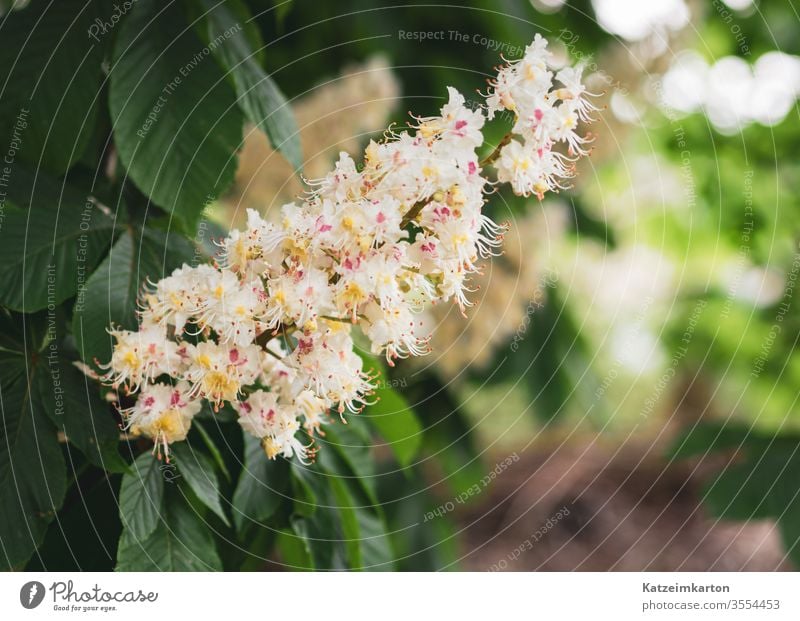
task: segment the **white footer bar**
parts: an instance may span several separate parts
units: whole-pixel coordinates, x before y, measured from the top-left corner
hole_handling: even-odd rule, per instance
[[[238,613],[252,619],[301,619],[306,618],[389,621],[444,619],[475,620],[507,619],[511,621],[551,618],[576,619],[750,619],[769,620],[800,619],[800,576],[789,573],[585,573],[559,574],[547,573],[325,574],[273,573],[202,574],[96,573],[0,573],[0,619],[53,619],[86,618],[122,620],[181,618],[233,620]]]

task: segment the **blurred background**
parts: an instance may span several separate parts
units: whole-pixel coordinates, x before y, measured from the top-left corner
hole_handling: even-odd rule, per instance
[[[800,91],[800,22],[792,2],[736,0],[506,0],[442,5],[406,3],[387,5],[351,0],[323,3],[302,0],[272,5],[256,18],[264,36],[266,65],[292,102],[301,131],[307,178],[321,177],[343,149],[355,155],[390,124],[438,111],[451,84],[482,102],[479,92],[501,58],[516,59],[537,32],[548,38],[557,61],[583,59],[589,87],[603,107],[591,129],[595,143],[571,190],[539,201],[496,192],[485,207],[493,219],[510,223],[503,256],[487,264],[466,319],[452,306],[432,309],[425,317],[435,335],[431,356],[398,365],[388,377],[425,425],[423,451],[407,473],[381,462],[378,490],[398,539],[400,569],[549,570],[795,569],[800,559],[800,413],[799,301],[794,299],[800,261],[798,214],[797,96]],[[233,190],[209,211],[210,224],[223,230],[242,223],[246,207],[273,215],[304,188],[258,130],[249,130]],[[496,144],[505,129],[492,127],[487,138]]]

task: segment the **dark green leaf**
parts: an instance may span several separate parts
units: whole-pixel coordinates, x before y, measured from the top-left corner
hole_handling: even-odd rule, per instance
[[[291,520],[292,531],[302,540],[311,559],[313,568],[322,570],[343,569],[348,567],[347,558],[346,539],[342,527],[342,517],[339,512],[339,504],[332,490],[333,475],[323,469],[318,462],[308,466],[292,461],[291,467],[295,493],[295,515]],[[299,491],[303,496],[302,500],[296,496]],[[298,511],[302,506],[302,512]]]
[[[120,492],[120,515],[123,525],[134,540],[147,538],[159,525],[159,521],[163,510],[164,488],[164,475],[162,471],[162,462],[156,459],[149,451],[140,455],[131,466],[131,472],[123,476]]]
[[[212,532],[201,515],[194,508],[178,487],[173,487],[167,497],[163,521],[147,537],[141,538],[137,537],[129,530],[124,530],[119,543],[116,571],[220,571],[222,567]]]
[[[221,504],[219,484],[213,462],[204,454],[194,449],[185,442],[174,443],[171,448],[179,471],[186,482],[201,502],[215,513],[226,525],[230,525]]]
[[[477,450],[473,425],[461,409],[458,400],[450,394],[447,388],[436,375],[428,375],[424,383],[412,384],[409,388],[412,400],[420,404],[418,410],[423,418],[426,430],[424,435],[425,453],[438,462],[441,470],[445,475],[443,482],[449,487],[449,493],[456,496],[467,490],[481,480],[486,472]]]
[[[702,457],[713,452],[729,449],[737,449],[744,445],[752,430],[747,426],[737,423],[708,423],[698,422],[675,440],[667,453],[670,458],[681,459],[694,456]]]
[[[193,428],[198,432],[209,451],[215,463],[219,468],[226,480],[226,481],[231,482],[231,477],[230,472],[216,444],[206,430],[202,422],[196,418],[193,420]]]
[[[38,381],[34,396],[38,407],[48,415],[56,428],[63,432],[70,443],[79,448],[90,462],[106,470],[113,472],[125,472],[129,468],[118,452],[120,430],[112,415],[108,404],[101,399],[97,393],[98,387],[68,361],[58,359],[58,350],[53,348],[55,358],[48,358],[48,373],[39,374]],[[57,343],[52,343],[49,347],[54,347]]]
[[[0,304],[18,311],[30,312],[57,305],[74,295],[86,282],[88,276],[110,243],[113,235],[113,220],[96,206],[93,199],[41,175],[32,176],[16,167],[8,198],[12,206],[6,206],[0,237]]]
[[[357,417],[350,417],[347,425],[341,424],[327,426],[325,439],[321,444],[321,450],[318,456],[320,463],[331,471],[330,463],[337,458],[346,464],[352,476],[356,478],[369,502],[374,505],[378,504],[376,490],[375,459],[371,449],[372,443],[369,432],[366,428],[362,431],[360,427],[364,426],[364,420]]]
[[[272,516],[286,496],[286,491],[289,479],[289,470],[287,462],[283,459],[269,460],[264,452],[258,439],[245,434],[245,454],[244,465],[233,498],[234,520],[237,530],[241,533],[250,522],[263,522]]]
[[[279,532],[276,542],[276,547],[279,552],[282,563],[285,569],[296,571],[304,571],[312,568],[312,559],[306,548],[305,542],[292,531],[288,530],[284,530]]]
[[[275,16],[278,27],[282,29],[285,22],[286,18],[293,8],[294,0],[273,0]]]
[[[3,17],[2,25],[3,43],[0,48],[0,137],[4,145],[15,144],[16,156],[32,165],[57,173],[63,172],[81,156],[93,129],[97,109],[102,100],[99,95],[102,76],[101,65],[107,37],[92,37],[90,28],[95,19],[103,20],[111,8],[111,3],[82,0],[35,0],[24,9]]]
[[[311,483],[310,477],[314,474],[308,473],[302,465],[291,467],[291,493],[293,501],[293,513],[297,515],[306,517],[313,515],[317,508],[319,500]]]
[[[308,556],[311,561],[311,566],[306,569],[329,570],[340,570],[346,568],[346,562],[344,558],[344,548],[341,534],[338,530],[338,520],[333,523],[318,515],[306,517],[294,517],[291,521],[292,530],[296,537],[301,541]]]
[[[405,399],[394,388],[378,388],[375,397],[380,400],[366,408],[364,415],[388,444],[401,466],[407,466],[411,464],[418,453],[422,438],[422,427],[414,412]]]
[[[66,473],[64,460],[53,429],[44,413],[34,406],[31,393],[37,375],[45,372],[42,368],[45,362],[40,356],[27,357],[22,350],[13,362],[6,359],[0,369],[0,467],[0,563],[4,569],[16,568],[25,563],[44,538],[48,526],[62,503],[66,489]]]
[[[713,515],[722,519],[741,520],[761,519],[769,516],[769,486],[764,484],[763,475],[769,475],[772,464],[762,461],[760,468],[754,468],[753,463],[736,464],[728,466],[704,491],[703,502]]]
[[[356,570],[387,570],[393,568],[393,552],[390,540],[387,534],[384,517],[379,507],[364,505],[359,479],[353,476],[346,468],[342,468],[343,463],[334,458],[327,461],[329,465],[327,469],[332,475],[328,480],[340,518],[348,560],[348,568]]]
[[[391,386],[379,385],[374,395],[375,404],[366,408],[363,415],[388,444],[400,464],[404,466],[411,464],[419,450],[422,440],[422,426],[413,410],[403,396]],[[381,377],[386,378],[386,374],[377,361],[363,355],[365,369],[375,371],[381,371]]]
[[[257,58],[258,47],[254,47],[245,29],[248,23],[247,7],[238,1],[223,3],[212,0],[200,0],[207,12],[208,42],[221,41],[219,45],[214,46],[213,51],[226,73],[231,73],[239,104],[249,120],[265,132],[274,148],[282,153],[296,170],[302,170],[302,154],[299,133],[291,107],[271,77],[264,71]]]
[[[70,489],[64,503],[57,516],[57,527],[50,527],[43,543],[39,548],[37,554],[25,567],[26,572],[63,571],[112,571],[115,563],[117,545],[122,529],[116,510],[120,475],[97,478],[94,472],[89,472],[86,476],[78,479],[74,487]]]
[[[88,280],[84,297],[75,305],[72,328],[79,354],[84,361],[91,364],[96,360],[106,362],[110,359],[114,340],[106,331],[111,324],[127,329],[136,329],[138,325],[136,312],[138,295],[147,278],[155,282],[182,264],[192,260],[193,251],[187,240],[177,234],[168,235],[159,231],[147,230],[141,231],[129,230],[122,235],[103,262]]]
[[[168,211],[182,223],[186,230],[192,230],[207,203],[222,193],[233,180],[236,167],[236,152],[241,143],[243,118],[236,104],[234,93],[219,67],[210,57],[210,47],[203,44],[188,24],[177,2],[165,6],[157,0],[139,0],[129,12],[120,28],[115,45],[110,91],[110,106],[116,142],[121,159],[133,180],[155,203]]]

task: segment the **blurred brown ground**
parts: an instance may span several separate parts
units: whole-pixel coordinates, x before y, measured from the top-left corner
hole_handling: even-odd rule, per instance
[[[472,505],[459,507],[456,517],[461,531],[461,567],[466,570],[547,571],[707,571],[765,571],[793,569],[784,552],[777,526],[771,521],[725,522],[709,516],[700,503],[702,483],[719,465],[712,461],[672,464],[651,458],[655,450],[630,446],[611,448],[590,443],[566,446],[554,451],[530,450],[486,488]],[[559,518],[558,513],[566,507],[570,514]]]

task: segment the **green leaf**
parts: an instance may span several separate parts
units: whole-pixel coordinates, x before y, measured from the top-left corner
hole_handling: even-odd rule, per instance
[[[347,561],[346,538],[342,529],[342,517],[339,512],[339,506],[332,490],[333,475],[325,471],[318,462],[307,466],[292,461],[291,466],[293,482],[302,484],[293,486],[294,490],[303,494],[303,499],[295,498],[295,514],[290,521],[293,533],[302,540],[312,562],[312,568],[324,570],[345,569],[348,565]],[[308,503],[304,506],[297,503]],[[302,506],[302,514],[298,509]]]
[[[361,564],[354,567],[356,569],[360,568],[366,571],[388,571],[394,569],[394,553],[385,523],[381,517],[374,512],[359,507],[356,511],[358,520],[359,536],[358,542],[361,552]]]
[[[124,475],[122,481],[119,504],[120,508],[120,517],[125,528],[130,534],[134,540],[147,538],[159,525],[159,521],[163,510],[164,488],[164,476],[162,472],[162,463],[153,456],[149,451],[140,455],[131,466],[131,472]]]
[[[325,431],[326,435],[318,458],[321,464],[327,469],[332,470],[330,463],[338,457],[347,467],[363,489],[365,497],[374,505],[378,505],[376,485],[375,459],[371,450],[372,446],[372,441],[363,419],[356,417],[350,417],[347,425],[328,425]]]
[[[293,7],[293,0],[273,0],[272,2],[274,6],[275,18],[279,29],[283,29],[286,19]]]
[[[122,161],[136,185],[156,203],[177,218],[187,231],[193,230],[205,206],[224,191],[233,180],[236,167],[236,151],[241,145],[243,117],[236,104],[234,93],[217,64],[211,59],[209,46],[204,45],[187,23],[178,3],[171,3],[165,7],[159,0],[138,0],[120,26],[115,45],[109,99],[116,143]]]
[[[112,324],[127,329],[135,330],[139,324],[136,313],[138,295],[147,279],[157,281],[185,262],[192,261],[193,251],[188,241],[178,234],[167,234],[149,229],[141,230],[132,229],[125,232],[114,245],[106,258],[88,280],[83,298],[75,304],[72,328],[79,354],[84,361],[91,364],[95,361],[106,362],[110,359],[113,347],[113,339],[106,330]]]
[[[449,488],[447,493],[453,496],[457,496],[470,488],[484,476],[485,469],[477,449],[474,426],[462,409],[460,401],[435,373],[426,373],[424,377],[409,383],[405,389],[411,402],[422,404],[417,411],[425,431],[423,435],[423,450],[426,462],[431,459],[438,462],[438,466],[445,476],[441,482]],[[409,477],[409,483],[419,477],[414,470],[407,468],[399,471],[401,476]],[[380,479],[385,480],[385,472]]]
[[[432,571],[456,568],[463,551],[458,550],[456,533],[451,520],[447,518],[425,522],[422,516],[441,503],[442,497],[432,494],[428,478],[423,475],[420,466],[414,467],[410,477],[407,472],[389,466],[391,470],[382,474],[380,481],[380,494],[382,505],[386,510],[386,515],[398,571]]]
[[[800,566],[800,480],[800,438],[790,434],[771,435],[751,431],[738,424],[721,426],[717,423],[704,424],[696,426],[687,436],[693,448],[693,454],[705,455],[722,450],[737,449],[731,461],[706,487],[702,500],[709,511],[715,516],[723,519],[746,520],[773,518],[777,521],[789,555],[796,565]]]
[[[800,568],[800,486],[797,478],[800,474],[800,468],[795,460],[794,468],[792,468],[789,476],[779,478],[773,491],[769,498],[771,514],[777,517],[783,542],[788,555],[794,564],[796,568]]]
[[[422,426],[407,401],[394,388],[379,388],[374,396],[380,400],[375,404],[367,407],[364,413],[370,424],[374,426],[387,443],[402,466],[407,466],[411,464],[419,451],[422,439]]]
[[[702,457],[713,452],[730,449],[737,449],[744,445],[752,431],[748,426],[735,422],[720,423],[716,422],[698,422],[677,438],[667,452],[667,456],[674,459],[681,459],[694,456]]]
[[[416,415],[404,397],[396,390],[390,386],[380,385],[374,395],[375,403],[366,408],[363,415],[367,420],[378,432],[388,444],[398,461],[403,466],[411,465],[419,450],[423,437],[422,426]],[[381,371],[382,377],[386,377],[386,372],[381,370],[379,363],[375,360],[363,355],[366,370]]]
[[[702,498],[705,505],[714,516],[725,519],[740,520],[762,519],[769,516],[770,503],[768,502],[769,488],[764,485],[763,475],[769,476],[772,464],[762,461],[759,468],[750,463],[729,465],[720,475],[705,488]]]
[[[45,538],[37,553],[25,567],[25,572],[66,571],[112,571],[114,566],[117,546],[122,530],[116,510],[120,476],[97,477],[95,472],[88,472],[76,482],[74,501],[65,503],[57,514],[57,527],[49,528]]]
[[[172,488],[166,500],[163,521],[148,536],[141,538],[137,537],[129,530],[124,530],[119,542],[116,571],[222,571],[222,564],[217,551],[213,534],[201,515],[193,507],[186,497],[182,495],[179,487]]]
[[[284,568],[293,571],[305,571],[312,567],[312,559],[306,548],[305,542],[296,535],[293,531],[287,529],[279,532],[275,542]]]
[[[63,432],[69,442],[79,448],[90,462],[110,472],[128,472],[128,466],[119,453],[120,430],[109,409],[109,404],[100,399],[97,386],[67,360],[59,360],[57,345],[54,341],[48,346],[55,357],[48,359],[48,374],[39,374],[35,396],[38,407],[48,415],[56,428]]]
[[[43,540],[48,526],[62,504],[66,490],[66,470],[64,460],[53,429],[46,416],[35,404],[31,393],[38,381],[38,375],[45,374],[46,359],[36,353],[28,335],[32,323],[41,323],[40,318],[29,316],[13,316],[1,310],[3,327],[15,324],[20,327],[16,334],[23,343],[19,350],[6,349],[2,352],[0,370],[0,564],[4,569],[18,568],[26,562]]]
[[[246,30],[249,18],[246,6],[238,1],[223,3],[212,0],[200,0],[206,12],[209,45],[216,41],[221,43],[213,47],[213,52],[226,73],[232,76],[239,104],[249,121],[264,131],[273,147],[281,153],[297,171],[302,169],[302,152],[299,133],[291,107],[276,84],[260,65],[257,56],[260,46],[254,46]]]
[[[111,3],[81,0],[34,0],[27,8],[4,15],[2,24],[3,44],[0,49],[0,136],[4,145],[17,145],[16,158],[58,174],[68,169],[83,153],[93,129],[98,106],[102,99],[98,96],[102,77],[101,63],[107,37],[89,37],[90,27],[95,19],[104,19],[111,9]]]
[[[219,468],[228,483],[231,481],[231,477],[230,472],[219,449],[205,428],[202,422],[196,417],[193,421],[193,428],[196,429],[210,453],[215,463]]]
[[[297,515],[305,517],[313,515],[316,509],[318,500],[312,488],[302,475],[301,477],[295,468],[292,468],[291,488],[293,503],[293,512]]]
[[[233,496],[234,522],[238,532],[242,533],[251,522],[262,523],[272,516],[286,497],[286,492],[289,479],[289,470],[287,462],[283,459],[269,460],[264,452],[258,439],[245,434],[245,448],[244,465]]]
[[[110,243],[113,235],[114,221],[96,206],[93,199],[41,174],[33,176],[16,166],[8,196],[11,205],[6,206],[0,236],[0,304],[12,309],[27,312],[40,310],[50,305],[56,306],[74,295],[82,285]]]
[[[394,567],[393,551],[387,531],[384,517],[380,507],[362,504],[364,496],[360,487],[360,480],[352,475],[335,457],[326,460],[327,470],[331,475],[328,480],[339,514],[347,552],[349,568],[355,570],[388,570]]]
[[[204,454],[194,449],[185,442],[178,442],[171,447],[179,471],[188,485],[203,504],[214,512],[226,525],[231,525],[221,505],[219,484],[213,462]]]
[[[292,531],[302,544],[312,564],[306,569],[329,570],[340,570],[346,568],[346,563],[343,557],[344,551],[343,541],[338,530],[338,518],[335,523],[316,514],[308,517],[293,517],[291,521]],[[329,517],[339,517],[329,512]]]

